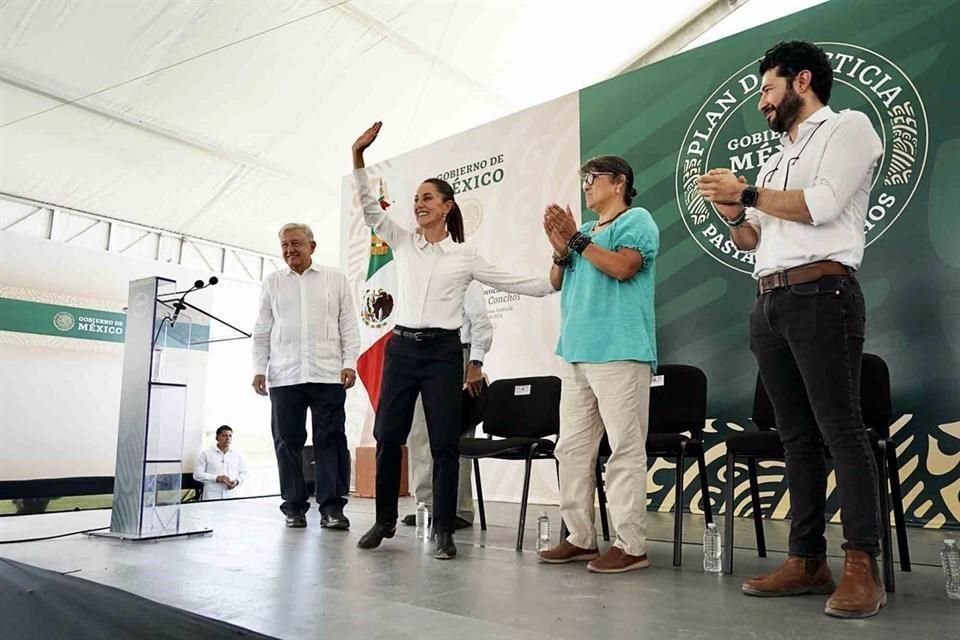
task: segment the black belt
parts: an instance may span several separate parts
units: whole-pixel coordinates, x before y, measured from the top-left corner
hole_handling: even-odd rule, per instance
[[[459,339],[460,332],[459,329],[426,328],[418,329],[413,329],[400,326],[396,326],[392,331],[394,335],[419,342],[428,341],[455,336]]]

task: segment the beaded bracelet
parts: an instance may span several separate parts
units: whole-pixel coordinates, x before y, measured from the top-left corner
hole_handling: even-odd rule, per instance
[[[580,254],[592,243],[592,239],[588,236],[578,231],[571,238],[568,242],[568,247],[572,250]]]
[[[737,227],[744,223],[746,219],[746,209],[743,209],[738,216],[731,220],[721,215],[722,220],[730,227]]]

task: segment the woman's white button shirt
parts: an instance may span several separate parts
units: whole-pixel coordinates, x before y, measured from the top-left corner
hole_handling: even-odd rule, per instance
[[[396,263],[399,290],[396,324],[411,328],[431,328],[458,329],[462,324],[465,291],[471,281],[475,280],[506,292],[538,297],[549,295],[555,291],[547,277],[518,276],[498,269],[478,254],[475,248],[465,243],[455,243],[449,235],[437,244],[429,243],[420,232],[405,229],[392,220],[373,195],[365,169],[354,170],[354,179],[360,198],[366,224],[391,247]]]

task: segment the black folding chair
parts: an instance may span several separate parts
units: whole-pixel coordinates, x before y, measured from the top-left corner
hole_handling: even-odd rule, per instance
[[[895,448],[890,439],[890,426],[893,414],[891,400],[889,370],[880,356],[865,353],[862,360],[861,373],[861,409],[864,421],[877,461],[880,503],[886,506],[881,515],[882,558],[885,586],[888,593],[895,590],[890,522],[889,513],[893,508],[901,571],[911,571],[901,488]],[[776,427],[773,407],[758,374],[756,383],[752,419],[760,431],[731,434],[727,439],[725,502],[728,516],[725,520],[725,548],[732,551],[734,542],[733,521],[734,482],[735,464],[739,458],[745,460],[747,465],[755,532],[759,557],[766,557],[762,504],[760,500],[757,472],[757,459],[784,460],[784,451]],[[733,553],[729,552],[724,555],[724,573],[733,572]],[[825,446],[825,455],[829,458],[829,451]]]
[[[673,566],[682,566],[682,551],[683,479],[688,458],[695,457],[698,465],[702,500],[706,523],[713,523],[702,435],[706,417],[707,379],[702,370],[692,365],[660,365],[657,375],[662,377],[663,385],[651,387],[649,426],[646,446],[648,458],[660,457],[676,460],[673,556]],[[605,541],[609,539],[609,528],[606,511],[606,501],[602,473],[611,454],[609,442],[605,433],[601,443],[597,467],[597,487],[600,506],[601,524]]]
[[[460,456],[473,460],[477,492],[481,529],[487,530],[479,461],[483,458],[525,461],[525,471],[516,547],[517,551],[522,551],[532,460],[554,459],[555,441],[546,438],[559,434],[559,407],[561,380],[553,376],[506,379],[492,382],[486,391],[483,412],[483,428],[487,438],[463,437],[460,441]]]

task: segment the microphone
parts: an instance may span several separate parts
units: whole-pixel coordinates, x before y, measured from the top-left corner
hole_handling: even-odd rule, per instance
[[[179,300],[174,303],[174,313],[171,319],[171,326],[173,326],[177,320],[180,312],[187,307],[184,302],[187,295],[192,292],[206,287],[218,284],[219,280],[217,276],[212,276],[206,283],[201,279],[196,280],[191,288],[183,292]]]
[[[174,326],[178,318],[179,314],[186,306],[184,303],[187,294],[205,287],[206,285],[203,280],[196,280],[191,288],[184,292],[178,301],[174,305],[175,312],[171,318],[170,327]],[[217,278],[213,277],[211,280],[210,284],[216,284]]]
[[[174,303],[174,307],[175,311],[171,319],[170,326],[174,326],[182,309],[186,308],[181,297],[181,299]]]

